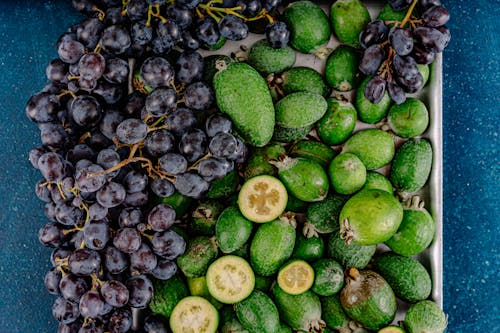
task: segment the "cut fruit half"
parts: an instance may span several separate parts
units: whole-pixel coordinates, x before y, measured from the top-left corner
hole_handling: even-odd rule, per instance
[[[294,260],[285,264],[280,270],[278,274],[277,281],[280,288],[287,293],[293,295],[297,295],[302,293],[310,289],[313,284],[314,280],[314,271],[312,267],[306,262],[302,260]]]
[[[213,262],[209,267],[206,274],[206,280],[209,293],[217,300],[226,304],[233,304],[241,301],[250,295],[254,288],[255,284],[255,278],[253,270],[246,260],[240,257],[232,255],[226,255]]]
[[[172,332],[177,333],[191,332],[196,333],[215,333],[217,330],[219,320],[219,316],[217,311],[213,305],[210,302],[203,298],[198,296],[189,296],[182,299],[174,308],[169,321]]]
[[[285,209],[287,203],[288,197],[286,189],[282,182],[278,179],[274,177],[266,175],[261,175],[249,179],[243,184],[238,197],[238,205],[241,212],[246,218],[254,222],[261,223],[268,222],[276,219]]]
[[[382,329],[377,332],[379,333],[406,333],[406,331],[402,328],[398,326],[387,326],[389,327],[382,328]]]

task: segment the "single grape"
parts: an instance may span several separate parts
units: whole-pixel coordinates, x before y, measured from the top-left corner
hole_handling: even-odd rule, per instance
[[[85,318],[97,318],[101,313],[104,307],[103,301],[100,296],[99,292],[95,290],[88,291],[80,298],[79,305],[80,314]]]
[[[432,27],[439,27],[444,25],[449,21],[450,17],[449,11],[444,7],[442,6],[433,6],[429,8],[422,14],[422,18],[427,26]]]
[[[203,43],[209,46],[213,46],[218,42],[221,37],[218,27],[217,22],[212,18],[208,16],[198,20],[196,24],[196,35],[199,40]]]
[[[121,112],[125,115],[130,116],[134,116],[139,114],[143,108],[145,104],[145,95],[140,92],[136,90],[133,93],[129,94],[125,105],[121,110]]]
[[[140,120],[132,118],[128,118],[123,121],[117,126],[116,133],[118,139],[122,142],[128,144],[135,144],[140,142],[146,138],[147,132],[147,125]]]
[[[239,41],[245,39],[248,35],[248,31],[249,33],[248,27],[244,21],[240,18],[232,15],[225,15],[222,19],[218,24],[220,35],[230,40]]]
[[[198,129],[191,129],[182,136],[179,142],[179,152],[191,163],[196,161],[206,154],[207,142],[206,134],[202,130]]]
[[[99,203],[95,202],[89,206],[89,216],[91,220],[101,220],[105,219],[108,213],[108,208],[102,207]]]
[[[78,25],[76,32],[76,36],[79,42],[81,42],[86,48],[90,49],[94,49],[97,45],[99,41],[102,32],[105,26],[98,18],[93,17],[86,19]]]
[[[52,313],[55,319],[62,323],[67,324],[74,322],[78,317],[80,315],[79,308],[78,304],[67,300],[62,297],[58,297],[54,302],[52,308]]]
[[[382,78],[378,76],[374,76],[366,85],[364,90],[364,94],[367,99],[371,102],[375,104],[379,103],[383,97],[385,92],[386,85],[386,81]]]
[[[204,63],[203,62],[203,58],[200,53],[196,52],[182,52],[179,56],[176,62],[176,77],[179,82],[184,83],[190,83],[194,81],[200,80],[202,76]]]
[[[165,23],[159,22],[159,23],[156,29],[156,35],[151,42],[151,46],[154,53],[159,54],[164,54],[170,51],[176,44],[180,42],[181,38],[181,31],[177,25],[174,21],[168,21]]]
[[[129,254],[134,252],[138,250],[142,243],[142,237],[140,233],[137,229],[133,228],[126,227],[118,229],[113,240],[113,245],[119,250],[125,253]]]
[[[106,67],[103,76],[109,83],[116,84],[123,84],[127,82],[129,74],[129,67],[127,62],[123,59],[116,57],[111,57],[106,60]]]
[[[115,54],[121,54],[125,52],[129,48],[131,44],[131,37],[129,33],[128,29],[123,26],[117,25],[113,25],[104,29],[101,36],[99,43],[104,50],[110,53]]]
[[[67,226],[72,226],[78,224],[83,220],[84,216],[83,212],[77,207],[73,206],[70,202],[65,202],[63,201],[56,205],[55,214],[56,220],[60,223]]]
[[[161,170],[165,172],[170,175],[176,175],[184,172],[187,170],[188,162],[184,156],[177,153],[168,153],[159,158],[158,162]]]
[[[119,250],[113,246],[107,246],[103,252],[103,257],[104,267],[112,274],[117,274],[123,272],[128,266],[127,255]]]
[[[148,183],[148,177],[147,175],[137,171],[133,170],[126,174],[123,180],[123,185],[125,188],[127,193],[133,193],[143,191],[146,187]]]
[[[280,4],[281,6],[282,0],[263,0],[263,6],[266,10],[267,12],[271,12],[277,9]]]
[[[384,50],[379,44],[375,44],[370,46],[364,51],[363,56],[360,62],[359,67],[360,71],[367,75],[372,76],[376,75],[382,63],[385,59],[386,55]]]
[[[142,191],[133,193],[128,193],[123,204],[127,207],[139,207],[144,205],[148,203],[148,193],[147,189]]]
[[[76,124],[83,127],[93,127],[98,124],[101,118],[102,114],[102,108],[100,104],[97,99],[91,96],[87,95],[81,95],[72,101],[70,110],[72,117]]]
[[[105,69],[106,63],[105,59],[100,53],[91,52],[83,55],[80,59],[78,63],[78,69],[80,76],[86,79],[90,79],[95,80],[99,79],[103,74]]]
[[[45,153],[47,152],[46,148],[42,146],[32,148],[29,152],[28,157],[33,167],[33,168],[38,169],[38,161],[41,156]]]
[[[168,321],[161,315],[156,314],[152,314],[148,316],[147,316],[144,322],[144,330],[148,333],[167,333],[169,332],[168,327]]]
[[[40,130],[41,141],[44,146],[54,149],[61,148],[67,143],[68,138],[68,134],[65,129],[61,124],[53,123],[39,123],[38,126]]]
[[[414,29],[413,34],[416,41],[418,43],[426,49],[426,50],[438,53],[443,51],[449,41],[448,37],[437,29],[430,27],[426,27],[422,26]]]
[[[109,149],[104,149],[99,152],[96,159],[96,163],[100,165],[103,169],[108,169],[113,167],[121,162],[121,158],[117,151],[113,149],[107,148]],[[114,175],[118,174],[115,171]]]
[[[210,158],[203,160],[199,163],[198,168],[198,174],[204,178],[207,182],[211,182],[214,180],[222,178],[228,173],[227,168],[225,163],[216,158]]]
[[[137,273],[148,273],[152,271],[157,265],[157,257],[151,249],[149,245],[144,242],[143,241],[138,250],[130,254],[130,268],[133,276]]]
[[[116,110],[105,110],[99,124],[99,128],[102,134],[108,138],[112,140],[116,135],[116,130],[119,124],[125,119],[123,115],[118,111]]]
[[[57,51],[60,59],[64,62],[69,64],[73,64],[78,62],[81,57],[85,54],[85,48],[83,44],[75,40],[64,39],[59,43]]]
[[[103,220],[98,221],[89,221],[85,224],[83,232],[84,236],[84,242],[86,247],[90,249],[97,250],[101,250],[105,247],[108,242],[110,238],[110,229],[108,223]]]
[[[59,266],[61,261],[66,258],[68,258],[72,251],[69,247],[57,247],[56,249],[55,247],[51,253],[51,258],[50,256],[51,263],[54,267]]]
[[[129,296],[129,292],[125,285],[121,282],[116,280],[108,280],[101,286],[100,291],[101,295],[105,302],[106,302],[114,307],[121,307],[125,306],[128,302]]]
[[[55,267],[52,267],[46,274],[44,278],[44,284],[47,290],[50,294],[56,295],[60,294],[59,284],[62,277],[62,272]]]
[[[108,329],[110,333],[124,333],[129,332],[131,328],[133,323],[133,319],[132,314],[128,309],[122,309],[118,309],[114,311],[111,315],[109,319],[108,325]]]
[[[54,59],[47,65],[46,70],[46,76],[49,81],[56,82],[63,82],[67,80],[68,70],[68,65],[61,60],[57,58],[58,59]]]
[[[415,60],[410,56],[403,57],[398,55],[395,55],[392,62],[394,72],[397,77],[406,78],[404,79],[409,80],[413,78],[419,73],[417,64]]]
[[[389,97],[398,105],[404,103],[406,100],[406,95],[404,90],[395,82],[388,82],[387,85],[387,89]]]
[[[175,223],[176,215],[175,210],[171,206],[166,204],[160,203],[152,208],[149,213],[147,219],[148,224],[152,230],[157,231],[164,231],[168,229]]]
[[[168,114],[175,110],[177,103],[177,97],[174,89],[166,87],[156,87],[152,92],[147,95],[145,102],[145,107],[147,112],[155,117],[163,116]]]
[[[96,157],[96,153],[95,150],[86,144],[78,144],[73,147],[74,148],[69,149],[66,155],[66,160],[73,164],[74,164],[80,160],[86,159],[87,160],[92,160]]]
[[[76,249],[69,257],[68,265],[71,272],[76,275],[80,276],[84,276],[89,275],[93,273],[97,273],[99,271],[101,262],[101,258],[98,252],[94,250],[84,248],[82,249]]]
[[[102,167],[96,164],[90,164],[79,169],[78,167],[76,170],[75,177],[76,183],[79,189],[85,192],[95,192],[101,188],[105,184],[106,180],[105,175],[94,175],[104,171]]]
[[[181,44],[183,49],[187,51],[195,51],[199,49],[200,47],[200,43],[198,39],[194,33],[192,31],[188,30],[184,30],[181,35]]]
[[[439,6],[441,5],[441,1],[439,0],[419,0],[419,5],[425,10],[426,10],[433,6]]]
[[[153,88],[160,86],[169,86],[171,81],[174,79],[174,70],[170,64],[167,60],[161,57],[150,57],[145,60],[142,65],[140,71],[142,77],[147,85]]]
[[[195,82],[188,85],[184,93],[184,99],[185,105],[189,108],[196,110],[205,110],[209,109],[212,105],[214,101],[214,92],[206,83],[202,82]]]
[[[99,80],[96,87],[91,91],[102,98],[107,105],[113,105],[117,103],[121,100],[125,93],[123,85],[110,83],[106,80]]]
[[[38,181],[36,185],[35,186],[35,193],[38,198],[43,201],[47,203],[52,202],[51,195],[51,193],[48,187],[45,183],[45,179],[41,179],[43,180]]]
[[[171,4],[167,8],[167,18],[174,21],[180,29],[184,30],[188,28],[192,25],[193,19],[193,12],[184,6],[176,2]]]
[[[171,132],[165,129],[159,129],[161,130],[156,130],[149,133],[146,138],[144,144],[145,149],[148,154],[154,157],[159,157],[167,153],[173,151],[175,143],[175,139]]]
[[[395,26],[390,30],[388,37],[390,44],[396,53],[401,56],[405,56],[411,53],[413,46],[413,42],[412,33],[410,29],[406,28],[402,28]]]
[[[435,59],[436,54],[434,52],[430,51],[427,50],[417,44],[414,47],[411,55],[415,60],[418,64],[431,64]]]
[[[139,45],[143,46],[148,44],[149,43],[150,43],[153,38],[153,34],[154,30],[152,26],[147,26],[145,21],[139,21],[133,23],[130,30],[131,36],[133,43]]]
[[[227,158],[235,154],[238,148],[238,143],[235,137],[230,133],[220,132],[213,137],[210,141],[209,146],[209,150],[212,155],[216,157]]]
[[[90,289],[90,286],[86,279],[75,275],[70,273],[63,276],[62,277],[59,283],[59,289],[62,296],[66,299],[73,302],[78,302],[83,294]]]
[[[110,182],[105,184],[102,188],[97,191],[96,198],[98,203],[104,207],[109,208],[115,207],[121,204],[125,200],[126,194],[125,188],[121,184],[114,182]]]
[[[158,262],[157,266],[151,271],[151,275],[157,279],[160,280],[167,280],[174,276],[176,274],[178,267],[175,261],[171,261],[166,259],[160,259]]]
[[[422,76],[419,72],[416,76],[408,78],[397,76],[396,75],[396,80],[399,85],[408,93],[415,93],[419,91],[423,86],[423,78]]]
[[[232,123],[230,119],[226,117],[219,113],[211,114],[207,119],[205,123],[205,131],[209,138],[213,137],[217,134],[222,132],[227,133],[232,133]]]
[[[153,286],[150,280],[144,275],[140,275],[129,278],[126,282],[126,285],[130,292],[128,304],[132,307],[137,308],[143,308],[147,306],[151,300],[153,293]]]
[[[41,123],[50,122],[54,120],[58,110],[59,110],[59,102],[55,95],[48,92],[40,92],[40,93],[33,95],[29,100],[26,105],[25,110],[27,117],[32,121],[37,123]]]
[[[150,188],[153,193],[157,196],[161,198],[169,197],[170,196],[175,193],[175,188],[173,184],[169,181],[161,178],[157,178],[152,182],[150,184]]]
[[[148,5],[146,1],[142,0],[129,0],[126,4],[126,13],[130,20],[135,21],[141,20],[147,17],[148,9]]]
[[[210,184],[200,176],[196,174],[187,172],[189,173],[184,173],[177,176],[174,185],[177,191],[181,194],[190,197],[198,199],[209,189]]]
[[[197,124],[197,120],[194,114],[191,109],[185,108],[178,108],[177,110],[167,116],[165,122],[168,127],[170,132],[179,137],[180,137]]]
[[[361,33],[359,39],[361,46],[365,49],[372,45],[381,43],[386,40],[389,32],[388,26],[381,20],[376,20],[367,24],[365,28]]]
[[[142,219],[143,215],[141,210],[137,208],[133,207],[129,207],[121,210],[119,215],[118,222],[121,228],[122,227],[134,227],[142,221]]]
[[[396,11],[401,11],[407,9],[411,4],[413,0],[389,0],[388,2],[391,7]]]

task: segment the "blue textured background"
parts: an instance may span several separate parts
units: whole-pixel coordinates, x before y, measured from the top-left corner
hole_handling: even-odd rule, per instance
[[[444,307],[449,316],[449,333],[500,332],[499,287],[500,246],[498,240],[499,232],[500,164],[498,148],[500,95],[500,47],[498,34],[500,30],[500,10],[499,1],[444,1],[452,14],[452,20],[449,24],[453,36],[444,56],[444,287]],[[41,203],[34,197],[33,188],[39,176],[31,167],[27,158],[27,151],[39,142],[39,130],[25,118],[24,107],[28,97],[43,88],[46,63],[56,56],[55,41],[68,26],[78,22],[81,17],[72,10],[69,0],[0,1],[0,132],[2,148],[0,165],[0,333],[39,333],[56,331],[56,324],[50,310],[53,299],[44,289],[43,277],[49,266],[49,250],[42,247],[37,240],[38,229],[45,222]]]

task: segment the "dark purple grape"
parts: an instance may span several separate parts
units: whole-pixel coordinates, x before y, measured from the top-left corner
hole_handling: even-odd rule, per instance
[[[441,26],[437,28],[444,36],[445,43],[444,44],[445,49],[448,46],[449,42],[451,39],[451,34],[449,29],[445,26]]]
[[[86,79],[96,80],[100,78],[103,74],[106,66],[106,62],[103,56],[99,53],[91,52],[92,53],[87,53],[83,55],[80,59],[78,63],[78,69],[80,76]]]
[[[179,152],[191,163],[196,161],[205,155],[207,146],[207,139],[206,135],[202,130],[198,129],[192,129],[186,133],[182,136],[179,142]]]
[[[165,87],[156,87],[152,92],[147,95],[145,102],[145,107],[147,112],[155,117],[163,116],[168,114],[175,110],[177,103],[177,98],[175,90],[171,88]]]
[[[68,65],[61,60],[59,59],[54,59],[47,65],[46,70],[46,76],[49,81],[56,82],[61,82],[66,81],[68,73]]]
[[[101,188],[97,191],[96,198],[98,203],[104,207],[109,208],[115,207],[121,204],[125,200],[126,194],[125,188],[121,184],[114,182],[110,182],[106,184]]]
[[[103,172],[104,170],[102,167],[96,164],[91,164],[80,169],[76,169],[75,177],[76,183],[79,189],[85,192],[95,192],[101,188],[105,184],[106,180],[105,175],[94,175],[97,173]]]
[[[62,323],[67,324],[74,322],[78,317],[80,313],[78,304],[67,300],[62,297],[58,297],[54,302],[52,308],[52,313],[55,319]]]
[[[62,148],[67,141],[68,135],[65,129],[61,124],[53,123],[39,123],[38,126],[40,130],[41,140],[42,144],[47,147],[53,149],[58,148]]]
[[[187,8],[181,5],[177,2],[172,4],[167,7],[167,18],[172,20],[178,25],[180,29],[184,30],[190,27],[193,21],[193,12]]]
[[[203,62],[203,58],[200,53],[196,52],[182,52],[179,56],[176,62],[176,78],[179,82],[184,83],[190,83],[193,81],[200,80],[202,76],[204,63]]]
[[[249,33],[248,27],[244,21],[240,18],[232,15],[225,15],[222,19],[218,24],[220,35],[230,40],[239,41],[245,39],[248,35],[248,31]]]
[[[136,90],[131,94],[129,94],[127,100],[126,104],[121,110],[122,113],[128,116],[132,116],[140,114],[140,113],[143,108],[145,104],[145,96],[140,92]]]
[[[75,123],[83,127],[92,127],[98,124],[101,118],[102,114],[102,108],[97,99],[91,96],[87,95],[80,95],[71,103],[71,107],[70,111],[73,119]]]
[[[381,20],[376,20],[367,24],[364,30],[360,34],[359,39],[361,46],[365,49],[374,44],[378,44],[386,40],[388,35],[389,29],[387,25]]]
[[[103,257],[104,267],[112,274],[118,274],[124,271],[128,267],[128,263],[127,256],[122,252],[113,246],[109,246],[104,249],[103,253]]]
[[[124,3],[120,0],[112,0],[109,6],[106,10],[103,23],[107,26],[121,24],[128,24],[130,23],[128,18],[126,15],[122,15],[122,3]],[[113,6],[115,7],[110,7]]]
[[[232,156],[236,152],[238,147],[238,143],[236,139],[232,134],[224,132],[220,132],[215,135],[210,141],[209,146],[209,150],[212,155],[216,157],[226,158]]]
[[[132,314],[129,310],[125,309],[116,309],[112,314],[109,319],[108,326],[109,333],[125,333],[129,332],[132,326],[133,320]]]
[[[142,220],[143,215],[141,210],[133,207],[127,207],[129,208],[122,209],[119,216],[118,221],[120,227],[134,227],[138,225]]]
[[[50,256],[51,263],[54,267],[59,266],[61,261],[62,260],[69,257],[69,256],[72,252],[71,248],[65,247],[56,247],[51,253],[51,258]]]
[[[439,0],[419,0],[419,5],[425,10],[433,6],[439,6],[441,5],[441,1]]]
[[[391,7],[396,11],[401,11],[407,9],[411,4],[413,0],[389,0],[388,2]]]
[[[165,23],[159,22],[159,23],[156,29],[156,35],[151,42],[151,46],[154,53],[159,54],[164,54],[170,51],[176,44],[180,42],[181,38],[181,31],[178,26],[174,21],[168,21]]]
[[[181,36],[181,40],[182,48],[187,51],[195,51],[199,49],[200,47],[200,43],[193,32],[189,30],[186,30],[182,32]]]
[[[114,54],[121,54],[125,52],[129,48],[131,44],[131,38],[128,29],[122,26],[118,25],[113,25],[104,29],[102,33],[101,38],[99,43],[103,49],[107,52]]]
[[[35,193],[38,198],[43,201],[47,203],[52,202],[51,195],[51,193],[46,183],[45,179],[41,179],[35,186]]]
[[[129,228],[127,227],[125,228],[118,229],[113,240],[113,245],[119,250],[123,252],[128,254],[132,253],[136,251],[140,248],[142,241],[141,235],[138,230],[134,228]]]
[[[129,296],[129,292],[125,285],[121,282],[116,280],[107,280],[101,287],[100,292],[104,301],[111,305],[115,307],[120,307],[125,306],[128,302]]]
[[[243,5],[245,6],[244,13],[249,17],[253,17],[257,15],[262,8],[262,4],[260,0],[248,0],[244,1],[238,1],[238,4]]]
[[[143,241],[138,250],[130,254],[130,268],[133,275],[137,273],[148,273],[152,271],[157,265],[157,257],[151,249],[149,245],[144,242]]]
[[[59,102],[55,95],[51,94],[47,92],[40,92],[40,93],[33,95],[29,100],[26,105],[25,110],[27,117],[32,121],[37,123],[41,123],[50,122],[54,120],[58,110],[59,110]]]
[[[81,329],[82,323],[78,320],[74,321],[74,322],[66,324],[59,322],[58,327],[57,333],[79,333],[80,327]]]
[[[436,54],[434,52],[425,50],[424,48],[419,46],[420,45],[414,45],[414,47],[411,55],[415,60],[418,64],[431,64],[435,59]]]
[[[97,273],[99,271],[101,262],[101,258],[98,252],[94,250],[88,249],[82,248],[84,249],[76,249],[69,257],[68,265],[71,272],[76,275],[80,276],[84,276],[89,275],[93,273]]]
[[[101,250],[105,247],[108,242],[110,238],[110,231],[108,223],[103,220],[98,221],[89,221],[85,224],[83,232],[84,234],[84,241],[86,247],[94,250]]]
[[[119,124],[125,119],[123,115],[117,110],[106,110],[103,114],[103,116],[99,124],[99,128],[101,131],[101,133],[109,139],[113,139],[116,135],[116,129]]]
[[[84,159],[89,160],[93,160],[96,156],[96,152],[90,147],[86,144],[77,144],[67,152],[66,157],[66,158],[70,163],[74,164],[80,160]]]
[[[55,295],[60,294],[59,284],[62,277],[62,272],[55,267],[52,267],[46,274],[44,278],[44,284],[46,288],[49,293]]]
[[[379,44],[375,44],[370,46],[365,50],[362,58],[360,62],[359,67],[360,71],[369,76],[373,76],[376,75],[381,65],[385,59],[386,55],[384,50]]]
[[[135,21],[141,20],[147,17],[148,9],[148,5],[146,1],[142,0],[129,0],[126,4],[126,13],[130,20]]]
[[[171,261],[166,259],[161,259],[160,261],[159,259],[157,266],[151,271],[151,275],[155,278],[159,280],[167,280],[171,278],[176,274],[178,267],[175,261]]]
[[[134,44],[141,45],[141,46],[146,45],[152,41],[153,37],[153,27],[149,26],[147,26],[145,21],[140,21],[132,24],[130,31],[132,40]]]
[[[188,9],[192,9],[196,7],[200,2],[200,0],[176,0],[176,3]]]
[[[209,46],[212,46],[218,43],[221,36],[218,27],[217,22],[212,18],[208,16],[198,20],[196,24],[196,35],[199,40],[203,43]]]
[[[129,67],[127,61],[117,57],[111,57],[106,60],[106,67],[103,76],[109,83],[116,84],[122,84],[127,82],[129,74]]]
[[[433,6],[429,8],[422,14],[422,18],[427,26],[432,27],[439,27],[444,25],[449,21],[450,17],[449,11],[444,7],[442,6]]]
[[[123,204],[127,207],[139,207],[145,205],[148,201],[148,193],[147,189],[142,191],[133,193],[128,193]]]
[[[146,318],[144,322],[144,330],[148,333],[167,333],[169,332],[168,327],[168,322],[164,316],[156,314],[152,314],[147,317]]]
[[[232,123],[230,119],[226,117],[219,113],[215,113],[208,117],[205,124],[205,131],[208,137],[213,137],[217,134],[222,132],[227,133],[232,133]]]
[[[159,157],[167,153],[172,151],[174,149],[175,139],[173,135],[169,131],[164,129],[161,129],[150,132],[147,136],[145,140],[144,147],[148,154],[154,157]]]
[[[405,92],[397,83],[393,82],[388,82],[387,85],[387,89],[389,97],[398,105],[404,103],[406,100],[406,96]]]
[[[101,220],[105,219],[108,213],[108,209],[102,206],[98,203],[93,203],[93,204],[89,206],[89,216],[91,220]]]
[[[84,216],[83,211],[78,208],[74,206],[69,202],[60,202],[56,207],[55,212],[55,216],[57,221],[62,224],[68,226],[73,226],[78,224],[83,220]]]
[[[38,161],[41,156],[45,153],[47,152],[46,148],[42,146],[32,148],[29,152],[29,160],[31,163],[33,167],[33,168],[38,169]]]
[[[209,188],[210,184],[200,176],[196,174],[192,173],[184,173],[177,176],[174,185],[176,189],[180,194],[197,199],[201,197]]]
[[[419,73],[417,64],[415,60],[410,56],[403,57],[396,55],[393,59],[392,63],[394,72],[397,77],[401,77],[409,80],[415,77]]]
[[[103,167],[104,169],[108,169],[113,167],[121,162],[121,160],[120,156],[116,150],[112,149],[103,149],[98,154],[96,159],[96,163]],[[114,175],[118,174],[115,171]]]
[[[210,158],[201,161],[198,166],[198,174],[204,178],[207,182],[211,182],[214,180],[222,178],[229,172],[227,169],[225,161],[222,161],[216,158]]]
[[[97,45],[99,41],[101,33],[104,28],[104,24],[97,18],[89,18],[84,20],[81,24],[78,25],[76,33],[76,36],[79,42],[89,49],[94,49]]]
[[[214,94],[212,90],[208,85],[203,82],[195,82],[188,85],[184,93],[184,101],[187,107],[196,110],[205,110],[209,109],[212,105],[214,101]]]
[[[236,152],[227,158],[237,163],[241,163],[245,162],[249,154],[249,150],[248,148],[241,139],[237,138],[236,137],[237,143],[237,147]]]
[[[64,39],[59,43],[57,51],[60,59],[64,62],[69,64],[73,64],[78,62],[81,57],[85,54],[85,48],[83,44],[75,40]]]
[[[47,181],[51,181],[53,182],[62,180],[66,174],[66,170],[64,160],[59,154],[51,152],[47,152],[40,156],[38,160],[38,168],[43,176]]]
[[[147,219],[148,223],[152,230],[157,231],[164,231],[170,228],[175,222],[176,216],[176,212],[171,206],[166,204],[160,203],[152,208],[148,215]]]
[[[95,290],[90,290],[85,293],[79,300],[79,306],[80,314],[85,318],[96,318],[102,314],[100,313],[104,310],[104,305],[103,301],[100,296],[99,292]]]
[[[138,276],[134,276],[127,280],[126,285],[130,292],[128,304],[132,307],[137,308],[143,308],[147,306],[151,300],[153,293],[153,286],[150,280],[144,275],[140,275]]]
[[[125,175],[125,176],[123,180],[123,185],[125,188],[127,193],[134,193],[142,191],[145,189],[148,183],[148,176],[140,172],[134,170],[129,172]]]
[[[197,120],[194,114],[191,109],[185,108],[178,108],[177,110],[167,116],[165,122],[168,127],[170,132],[179,137],[180,137],[197,124]]]
[[[185,157],[177,153],[168,153],[159,158],[158,162],[161,170],[165,172],[170,175],[176,175],[185,172],[187,169],[188,163]]]
[[[402,28],[395,26],[391,28],[388,36],[390,44],[396,53],[401,56],[405,56],[411,53],[414,44],[413,42],[412,33],[410,29],[406,28]]]
[[[426,49],[426,50],[438,53],[443,51],[449,41],[448,37],[435,28],[427,27],[421,27],[414,29],[413,34],[416,41],[418,43]]]
[[[100,96],[104,101],[107,105],[113,105],[119,102],[122,98],[125,93],[123,85],[109,83],[107,80],[99,80],[96,87],[94,88],[93,93]]]
[[[117,126],[116,133],[118,139],[122,142],[128,144],[135,144],[140,142],[145,139],[148,130],[147,126],[143,121],[136,119],[132,118],[128,118],[123,121]]]
[[[373,78],[368,81],[365,87],[364,92],[365,97],[372,103],[376,104],[380,102],[384,96],[385,92],[386,85],[386,81],[380,77],[378,76],[374,76]]]
[[[44,207],[44,215],[51,221],[56,222],[55,211],[57,204],[53,202],[49,202],[51,203],[47,203]]]
[[[267,12],[271,12],[277,9],[278,7],[282,2],[282,0],[263,0],[263,8],[265,8]]]
[[[73,302],[78,302],[83,294],[90,289],[90,287],[86,280],[82,277],[79,277],[75,275],[70,273],[63,276],[59,283],[59,289],[62,296],[66,299]]]
[[[164,259],[170,260],[174,260],[178,257],[184,253],[186,247],[186,243],[184,239],[178,234],[172,230],[168,230],[163,232],[158,232],[154,234],[152,240],[151,238],[151,243],[153,251]]]
[[[145,82],[145,84],[153,88],[160,86],[169,86],[171,82],[174,78],[174,70],[170,64],[166,59],[159,57],[150,57],[144,61],[140,69],[141,76]]]
[[[423,78],[422,76],[419,72],[416,76],[408,78],[397,76],[396,79],[397,83],[408,93],[415,93],[419,91],[423,86]]]

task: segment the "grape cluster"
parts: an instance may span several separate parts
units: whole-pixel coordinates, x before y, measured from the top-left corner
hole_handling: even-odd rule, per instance
[[[377,20],[370,22],[360,34],[360,43],[364,50],[362,58],[359,65],[360,71],[369,76],[373,77],[365,86],[364,95],[373,103],[378,103],[387,91],[388,95],[395,103],[400,104],[406,100],[406,93],[417,93],[423,86],[423,78],[418,69],[418,64],[429,64],[433,62],[437,54],[443,51],[449,43],[451,37],[449,29],[445,25],[450,17],[448,10],[440,4],[440,0],[389,0],[390,7],[397,11],[407,10],[406,15],[402,21],[387,21]],[[418,11],[419,17],[415,16]]]
[[[101,17],[101,21],[116,26],[108,31],[109,36],[122,30],[127,31],[127,35],[113,46],[110,40],[106,45],[118,51],[126,44],[130,45],[128,52],[138,55],[151,51],[157,54],[166,54],[176,47],[194,51],[200,48],[211,49],[220,48],[226,40],[233,40],[238,41],[246,38],[249,32],[265,33],[272,47],[280,48],[286,46],[290,35],[285,23],[276,19],[278,6],[282,4],[282,0],[211,0],[207,1],[193,0],[160,1],[132,0],[119,1],[105,0],[73,0],[73,6],[79,11],[89,16],[90,20]],[[103,25],[94,20],[87,29],[92,32],[104,29]]]
[[[167,280],[177,273],[176,258],[184,253],[186,244],[176,228],[182,218],[172,206],[161,202],[161,198],[179,195],[202,199],[214,180],[224,177],[246,159],[248,152],[243,142],[232,133],[232,122],[214,108],[214,94],[210,85],[201,80],[204,64],[203,57],[196,51],[186,50],[171,61],[157,55],[153,41],[138,55],[137,41],[132,32],[135,24],[143,24],[131,18],[142,6],[156,8],[162,1],[129,1],[124,15],[121,1],[108,0],[99,4],[108,5],[105,12],[93,5],[90,10],[97,14],[70,28],[57,41],[57,57],[46,66],[47,85],[28,100],[25,110],[27,117],[40,128],[41,145],[29,151],[29,160],[42,177],[35,187],[36,196],[45,202],[45,212],[48,222],[40,228],[38,238],[43,245],[53,248],[51,259],[52,267],[45,276],[45,285],[50,294],[58,295],[52,307],[53,316],[59,321],[59,332],[128,332],[132,326],[132,308],[145,308],[152,298],[154,279]],[[160,317],[152,316],[146,319],[145,332],[165,332],[166,326]],[[157,28],[153,35],[157,39],[160,26],[171,32],[161,18],[153,15]],[[83,6],[89,1],[74,1],[75,6]],[[145,21],[143,29],[135,32],[145,33],[148,26]]]

